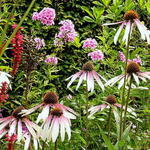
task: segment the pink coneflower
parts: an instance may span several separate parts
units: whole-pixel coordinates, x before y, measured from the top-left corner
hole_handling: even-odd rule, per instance
[[[87,90],[92,92],[94,89],[94,79],[96,80],[99,85],[102,89],[103,90],[104,90],[104,86],[101,80],[100,79],[100,78],[104,80],[106,82],[107,82],[106,79],[96,72],[94,69],[93,63],[89,61],[90,62],[85,63],[82,68],[83,69],[73,75],[66,79],[67,80],[71,79],[67,86],[68,89],[72,83],[78,78],[79,78],[79,81],[76,88],[77,91],[80,86],[83,80],[86,80],[87,82]]]
[[[132,31],[134,24],[135,26],[135,23],[138,28],[141,34],[141,38],[144,40],[147,40],[148,45],[150,42],[150,33],[144,25],[145,24],[143,24],[140,22],[138,14],[135,11],[131,10],[129,11],[127,11],[124,16],[124,21],[122,21],[114,23],[106,23],[102,25],[110,25],[121,24],[121,25],[116,34],[115,33],[114,42],[116,45],[119,36],[124,26],[126,26],[125,31],[124,38],[123,36],[123,41],[127,42],[126,43],[127,46],[127,44],[129,35]]]
[[[129,82],[131,78],[134,79],[137,84],[138,85],[139,85],[140,79],[144,81],[145,83],[146,81],[146,79],[150,79],[150,72],[142,72],[141,73],[139,64],[135,63],[137,62],[131,61],[130,61],[127,66],[127,72],[126,76],[127,80],[127,84]],[[109,80],[108,81],[105,85],[107,86],[108,85],[113,86],[116,82],[120,81],[119,86],[118,84],[118,89],[119,89],[123,86],[124,82],[125,74],[121,74],[121,75],[115,77]]]
[[[64,141],[65,137],[65,132],[66,132],[68,136],[68,140],[70,140],[71,136],[71,128],[70,130],[71,123],[70,119],[76,119],[76,116],[72,114],[68,113],[67,113],[60,108],[56,107],[53,109],[52,109],[50,114],[42,126],[43,129],[41,133],[41,136],[44,141],[47,139],[48,141],[52,140],[52,142],[55,142],[60,132],[61,137],[61,141]]]
[[[26,116],[22,117],[19,113],[25,108],[21,106],[17,108],[13,111],[12,115],[4,118],[0,118],[0,132],[2,136],[0,136],[1,139],[5,134],[8,134],[11,138],[11,136],[16,135],[17,137],[17,141],[19,141],[25,138],[25,133],[29,135],[29,138],[26,138],[25,143],[25,150],[26,150],[30,147],[29,146],[31,140],[31,136],[33,139],[35,144],[34,145],[35,149],[37,150],[37,137],[38,139],[37,135],[37,131],[38,133],[40,129],[39,126],[38,126],[29,120]],[[23,127],[26,127],[26,133],[23,128]]]
[[[87,38],[83,44],[83,48],[88,48],[95,49],[96,48],[98,44],[96,40],[91,38]]]
[[[49,116],[51,109],[51,108],[55,108],[55,107],[59,108],[63,110],[63,112],[68,113],[71,115],[71,113],[76,114],[72,109],[68,107],[61,104],[59,104],[58,95],[57,97],[56,93],[52,92],[47,92],[44,96],[43,101],[42,103],[30,109],[26,110],[21,110],[23,111],[19,114],[24,114],[21,116],[24,116],[30,114],[35,111],[39,108],[43,106],[43,109],[41,113],[39,114],[36,122],[38,123],[41,119],[44,120]]]
[[[96,50],[98,51],[95,51],[88,53],[88,57],[89,55],[93,61],[98,60],[103,60],[104,56],[104,55],[100,50]]]
[[[114,95],[110,95],[106,97],[106,104],[103,104],[96,106],[91,107],[88,111],[90,112],[90,113],[89,117],[96,113],[97,112],[104,109],[104,108],[109,107],[109,104],[119,108],[121,108],[121,104],[117,104],[116,101],[116,97]]]

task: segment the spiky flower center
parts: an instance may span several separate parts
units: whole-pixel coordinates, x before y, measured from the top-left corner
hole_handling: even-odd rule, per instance
[[[132,73],[136,73],[140,71],[140,69],[139,65],[135,62],[131,61],[131,63],[130,61],[127,67],[127,73],[132,74]]]
[[[108,97],[107,95],[106,102],[110,104],[115,104],[116,102],[116,97],[113,95],[109,95]]]
[[[54,116],[60,117],[63,113],[61,109],[59,108],[55,108],[51,110],[51,115]]]
[[[126,21],[130,21],[128,20],[133,21],[134,19],[138,19],[139,18],[138,14],[134,11],[132,10],[130,10],[126,12],[124,16],[124,18]]]
[[[13,112],[12,115],[13,116],[17,119],[19,119],[23,118],[22,115],[18,114],[24,109],[26,109],[22,106],[17,107]]]
[[[90,71],[94,70],[94,68],[93,63],[89,61],[90,62],[87,62],[83,65],[82,70],[86,71]]]
[[[45,104],[57,104],[58,102],[58,95],[57,97],[56,93],[52,92],[47,92],[44,96],[43,100]]]

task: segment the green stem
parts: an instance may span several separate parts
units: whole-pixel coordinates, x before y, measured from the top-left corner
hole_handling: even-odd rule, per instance
[[[125,107],[124,117],[123,124],[123,132],[125,130],[126,118],[127,109],[129,101],[130,93],[132,81],[132,77],[131,77],[129,85],[129,89],[128,90],[126,102]]]
[[[15,4],[12,10],[6,23],[4,27],[4,29],[2,33],[2,35],[0,39],[0,46],[2,46],[2,44],[5,38],[8,27],[8,25],[13,14],[15,9]]]
[[[120,120],[120,124],[119,139],[118,139],[120,142],[122,134],[123,130],[123,125],[122,127],[123,123],[122,125],[123,115],[123,108],[125,100],[125,89],[127,74],[127,65],[128,61],[129,49],[130,35],[131,31],[131,27],[130,26],[129,37],[128,35],[128,40],[126,48],[126,53],[125,57],[126,59],[124,68],[125,72],[124,82],[122,92],[122,99],[121,97],[122,100],[121,105]]]
[[[88,126],[88,92],[87,83],[86,86],[86,122],[85,120],[86,124],[85,126],[86,130],[86,135],[87,141],[86,139],[87,142],[86,149],[88,149],[89,142],[88,144],[89,139]]]
[[[26,12],[20,21],[18,25],[14,30],[10,37],[7,41],[5,45],[2,49],[0,53],[0,57],[1,57],[6,49],[10,43],[12,39],[15,35],[16,33],[19,29],[26,17],[34,4],[36,0],[32,0],[32,1]]]
[[[46,141],[43,141],[42,148],[42,150],[46,149],[45,148]]]
[[[111,123],[111,118],[112,108],[110,106],[109,110],[108,119],[108,137],[110,137],[110,129],[111,125],[110,127]]]
[[[57,139],[55,142],[54,150],[57,150]]]

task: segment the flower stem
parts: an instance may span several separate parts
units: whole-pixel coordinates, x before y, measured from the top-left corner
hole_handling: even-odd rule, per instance
[[[132,81],[132,77],[131,77],[129,85],[129,89],[128,90],[126,102],[125,107],[124,117],[123,124],[123,132],[125,130],[126,118],[127,109],[129,101],[130,93]]]
[[[30,5],[24,15],[20,21],[18,25],[13,32],[10,37],[7,41],[5,45],[0,52],[0,57],[1,57],[8,46],[15,35],[22,24],[26,17],[30,11],[36,0],[32,0],[32,3],[31,1]]]
[[[111,119],[112,108],[110,106],[109,110],[108,119],[108,137],[110,137],[110,131]]]
[[[43,140],[42,149],[43,150],[45,149],[45,146],[46,142],[44,141]]]
[[[57,150],[57,139],[55,142],[54,150]]]
[[[125,101],[125,89],[127,74],[127,65],[128,61],[129,49],[130,36],[131,30],[131,25],[130,28],[129,33],[126,49],[126,56],[125,54],[126,59],[124,68],[125,72],[124,82],[122,92],[122,99],[121,97],[122,100],[121,105],[120,120],[120,124],[119,139],[118,139],[120,142],[122,134],[123,130],[123,122],[122,124],[123,116],[123,108]]]

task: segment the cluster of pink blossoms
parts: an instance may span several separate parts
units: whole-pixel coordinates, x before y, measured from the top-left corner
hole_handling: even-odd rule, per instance
[[[142,65],[142,61],[140,57],[139,56],[135,56],[137,57],[133,59],[134,60],[128,59],[128,62],[134,61],[135,62],[138,64]],[[125,62],[126,60],[126,58],[124,54],[120,51],[119,52],[119,56],[122,62]]]
[[[88,53],[88,57],[89,55],[93,61],[98,60],[103,60],[104,56],[102,52],[100,50],[96,50],[98,51],[95,51]]]
[[[83,48],[88,48],[95,49],[96,48],[98,44],[96,40],[91,38],[87,38],[83,44]]]
[[[62,40],[62,38],[64,42],[73,42],[74,41],[76,36],[77,36],[77,33],[74,28],[74,25],[71,20],[64,20],[60,22],[61,23],[58,23],[62,25],[59,30],[60,30],[58,34],[55,35],[55,37],[54,44],[57,45],[58,45],[58,42]],[[61,44],[63,44],[62,41]],[[59,40],[60,38],[61,40]]]
[[[58,63],[58,61],[57,57],[46,56],[48,57],[45,59],[45,63],[48,64],[54,64],[54,65]]]
[[[36,38],[34,40],[36,43],[36,47],[35,48],[39,50],[40,49],[45,46],[45,44],[44,39]]]
[[[46,7],[44,8],[38,13],[39,12],[34,12],[32,18],[32,20],[37,20],[42,21],[40,22],[44,25],[50,26],[54,24],[54,20],[56,15],[55,10],[56,9]]]

